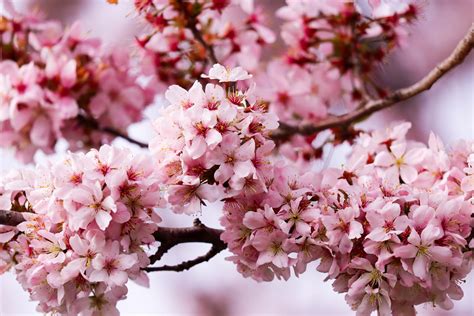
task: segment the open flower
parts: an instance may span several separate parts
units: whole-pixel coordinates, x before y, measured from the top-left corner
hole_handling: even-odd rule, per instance
[[[247,71],[240,67],[231,68],[227,68],[219,64],[214,64],[210,70],[208,75],[203,74],[202,77],[212,79],[219,80],[219,82],[234,82],[238,81],[245,80],[252,78],[252,75],[247,72]]]

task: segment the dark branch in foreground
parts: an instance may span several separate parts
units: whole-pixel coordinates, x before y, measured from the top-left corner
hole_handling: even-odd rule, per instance
[[[223,230],[210,228],[201,223],[199,219],[195,219],[192,227],[179,228],[161,227],[154,233],[155,240],[161,243],[156,253],[150,257],[151,264],[153,264],[162,258],[167,251],[179,244],[188,243],[210,243],[212,246],[208,253],[192,260],[186,261],[176,265],[171,266],[167,265],[158,267],[150,267],[143,269],[148,272],[159,271],[174,271],[178,272],[187,270],[196,265],[209,260],[227,247],[225,243],[219,238]],[[4,210],[0,210],[0,225],[16,226],[25,220],[22,213],[29,214],[33,214],[26,212],[20,212]]]
[[[15,226],[26,220],[21,212],[10,211],[4,210],[0,210],[0,225]]]
[[[154,234],[155,240],[162,242],[156,253],[150,257],[151,264],[152,264],[161,259],[164,254],[170,249],[179,244],[186,243],[208,243],[212,245],[211,249],[204,255],[196,258],[176,265],[171,266],[149,267],[144,270],[148,272],[159,271],[175,271],[177,272],[187,270],[198,264],[209,260],[227,247],[225,243],[220,238],[222,230],[210,228],[201,223],[197,218],[194,222],[193,227],[185,228],[177,228],[159,227],[157,231]]]
[[[348,126],[376,112],[413,97],[430,88],[445,74],[463,62],[466,57],[474,47],[474,24],[472,24],[467,34],[458,44],[450,56],[440,63],[423,78],[411,86],[397,90],[386,97],[381,99],[371,100],[362,104],[354,111],[341,116],[331,116],[315,124],[311,124],[298,126],[291,126],[283,123],[271,136],[274,140],[285,140],[295,134],[310,135],[331,128]]]

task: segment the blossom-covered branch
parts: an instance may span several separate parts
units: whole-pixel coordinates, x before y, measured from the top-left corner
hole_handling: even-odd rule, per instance
[[[145,271],[149,272],[156,271],[175,271],[177,272],[190,269],[192,267],[198,264],[209,260],[220,252],[226,248],[226,244],[219,238],[223,230],[210,228],[201,223],[200,219],[196,219],[193,224],[193,227],[185,228],[179,228],[159,227],[157,231],[154,234],[155,239],[161,243],[155,255],[150,257],[151,264],[152,264],[161,259],[166,252],[175,246],[184,243],[208,243],[212,245],[211,249],[206,254],[195,259],[171,266],[149,267],[145,268]]]
[[[419,81],[412,85],[398,90],[383,98],[363,102],[357,109],[342,116],[330,116],[318,123],[298,126],[293,126],[281,123],[279,129],[272,133],[272,138],[276,140],[286,139],[296,134],[307,135],[311,135],[320,131],[332,128],[348,126],[376,112],[384,109],[411,98],[429,89],[442,77],[448,72],[463,62],[466,57],[474,47],[474,23],[464,38],[458,44],[452,53]]]
[[[172,266],[167,265],[158,267],[147,267],[143,269],[148,272],[159,271],[174,271],[178,272],[189,269],[198,264],[209,260],[227,247],[225,243],[219,238],[223,230],[206,227],[199,219],[195,219],[192,227],[177,228],[163,227],[159,227],[153,235],[156,241],[161,243],[156,253],[150,257],[150,263],[152,264],[160,260],[165,253],[172,248],[180,244],[187,243],[208,243],[212,245],[211,249],[204,255],[188,261]],[[0,225],[12,226],[13,227],[25,222],[26,220],[23,214],[34,215],[34,213],[26,212],[21,212],[5,210],[0,210]]]

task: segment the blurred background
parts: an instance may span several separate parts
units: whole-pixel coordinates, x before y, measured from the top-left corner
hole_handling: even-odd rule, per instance
[[[324,282],[324,275],[315,271],[314,264],[300,279],[293,277],[288,281],[274,281],[270,283],[259,283],[242,277],[231,263],[224,260],[229,253],[223,252],[209,262],[197,266],[186,272],[158,272],[150,275],[151,285],[149,289],[141,288],[130,281],[128,299],[119,303],[119,310],[126,315],[258,316],[354,315],[344,300],[344,295],[334,293],[329,282]],[[444,77],[428,91],[417,97],[374,115],[362,125],[372,128],[381,127],[394,120],[410,120],[414,125],[408,137],[426,142],[430,131],[437,133],[449,148],[458,139],[474,139],[474,54],[471,54],[463,64]],[[474,21],[474,0],[426,0],[420,2],[424,12],[419,20],[410,30],[411,34],[405,46],[393,53],[379,69],[377,76],[379,82],[391,89],[407,86],[417,81],[449,54]],[[20,11],[38,8],[48,17],[62,21],[66,25],[80,19],[91,35],[101,37],[106,43],[119,48],[129,48],[133,46],[134,35],[140,34],[144,26],[133,10],[133,0],[120,0],[118,5],[108,5],[105,0],[11,0]],[[0,316],[35,315],[35,302],[29,302],[27,294],[15,280],[12,273],[0,276]],[[474,315],[474,278],[472,274],[463,286],[465,296],[450,312],[434,310],[427,305],[418,307],[419,315]],[[193,258],[207,251],[207,245],[182,245],[174,248],[162,261],[170,264]],[[130,133],[134,138],[146,141],[153,135],[148,121],[131,126]],[[14,159],[11,151],[0,149],[0,174],[21,165]],[[220,204],[204,209],[201,220],[209,226],[218,227]],[[165,226],[191,226],[193,217],[163,214]],[[285,1],[277,0],[256,1],[256,3],[274,9],[282,6]],[[344,149],[335,153],[331,161],[333,165],[342,162]],[[146,114],[151,120],[157,116],[157,106],[149,109]],[[37,161],[44,160],[44,156],[38,154]],[[117,139],[117,144],[130,145]],[[276,26],[278,21],[271,21]],[[157,104],[162,103],[158,97]]]

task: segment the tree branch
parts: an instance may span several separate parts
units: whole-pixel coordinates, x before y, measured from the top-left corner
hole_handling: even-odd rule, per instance
[[[15,226],[26,220],[21,212],[19,212],[5,210],[0,210],[0,225]]]
[[[180,244],[187,243],[208,243],[212,245],[211,249],[207,253],[192,260],[186,261],[176,265],[171,266],[167,265],[158,267],[150,267],[143,269],[148,272],[161,271],[174,271],[178,272],[190,269],[191,267],[209,260],[223,250],[228,246],[219,238],[223,230],[210,228],[201,223],[199,219],[195,219],[192,227],[179,228],[161,227],[153,234],[156,241],[161,243],[156,253],[150,257],[151,264],[153,264],[162,258],[165,253],[172,248]],[[6,210],[0,210],[0,225],[15,226],[26,220],[23,216],[23,212],[19,212]]]
[[[223,230],[210,228],[201,223],[199,219],[196,219],[193,224],[193,227],[185,228],[177,228],[159,227],[157,231],[154,234],[155,240],[160,241],[161,244],[156,253],[150,257],[151,264],[152,264],[161,259],[164,254],[170,249],[179,244],[186,243],[193,243],[197,242],[202,243],[210,243],[212,246],[208,253],[191,260],[171,266],[150,267],[143,269],[148,272],[159,271],[174,271],[178,272],[190,269],[192,267],[198,264],[209,260],[227,247],[225,243],[219,238]]]
[[[139,147],[146,148],[148,147],[148,145],[139,141],[138,141],[119,131],[115,129],[108,127],[103,127],[95,120],[91,118],[86,117],[80,114],[77,118],[80,124],[81,124],[92,129],[112,135],[118,137],[122,138],[126,140],[131,143],[138,145]]]
[[[381,99],[371,100],[361,104],[355,111],[339,116],[331,116],[315,124],[311,124],[298,126],[293,126],[282,123],[278,129],[270,136],[275,140],[285,140],[296,134],[307,135],[311,135],[317,132],[336,127],[347,126],[364,118],[376,112],[413,97],[424,91],[428,90],[445,74],[463,62],[466,57],[474,47],[474,22],[465,37],[460,41],[450,56],[440,63],[423,78],[419,81],[412,85],[395,91],[386,97]]]
[[[208,54],[208,58],[213,64],[217,64],[218,62],[217,58],[214,51],[213,47],[206,42],[202,36],[201,32],[197,29],[196,25],[198,24],[196,17],[189,13],[186,7],[185,1],[181,0],[178,0],[177,3],[178,3],[181,10],[185,15],[187,19],[186,27],[189,28],[193,35],[196,40],[204,47]]]

